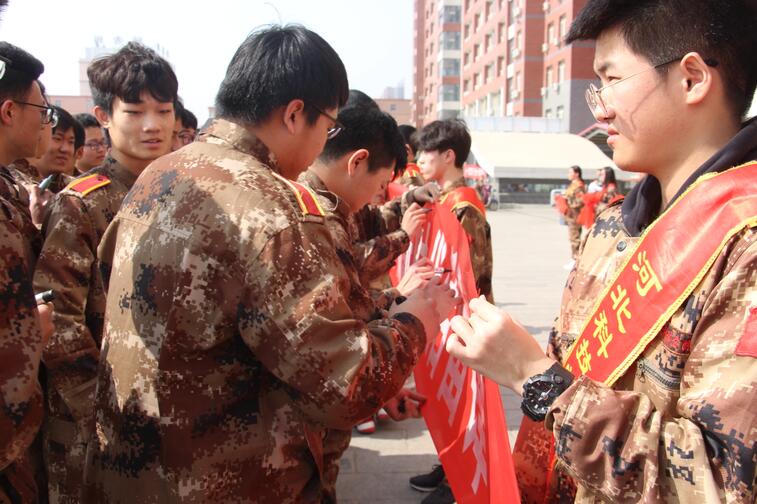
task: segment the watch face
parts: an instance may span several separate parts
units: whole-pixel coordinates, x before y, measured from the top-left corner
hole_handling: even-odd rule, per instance
[[[570,385],[571,381],[564,378],[551,369],[545,373],[529,378],[524,385],[523,389],[522,404],[522,409],[527,416],[536,421],[542,421],[545,417],[555,399]]]

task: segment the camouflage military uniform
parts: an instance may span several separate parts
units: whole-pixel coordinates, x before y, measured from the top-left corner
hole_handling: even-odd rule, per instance
[[[34,275],[34,286],[39,291],[52,289],[56,292],[54,320],[57,329],[45,348],[44,361],[47,374],[47,420],[44,427],[46,460],[51,500],[58,502],[77,502],[81,488],[86,442],[91,429],[95,383],[105,305],[103,281],[97,262],[97,245],[137,176],[109,157],[103,165],[90,171],[87,176],[104,176],[98,187],[84,190],[79,180],[57,195],[46,214],[43,226],[44,243]]]
[[[393,181],[410,188],[422,186],[425,183],[420,173],[420,170],[417,164],[411,161],[408,161],[407,165],[401,176]]]
[[[38,376],[43,341],[37,317],[31,278],[31,265],[33,261],[28,224],[31,219],[26,204],[6,198],[12,188],[6,176],[9,172],[2,166],[0,184],[0,293],[0,398],[2,406],[0,410],[0,502],[36,502],[36,488],[34,470],[31,464],[29,449],[36,435],[43,416],[43,398]],[[38,233],[32,225],[33,234]]]
[[[755,502],[754,482],[757,459],[757,357],[740,355],[735,351],[757,299],[757,227],[737,233],[728,243],[695,290],[671,318],[658,337],[644,351],[634,365],[611,389],[583,376],[555,401],[545,423],[554,432],[559,470],[574,477],[579,486],[576,502]],[[567,281],[561,313],[550,341],[552,355],[563,360],[599,297],[638,242],[638,233],[628,232],[618,204],[613,205],[600,215],[585,242],[576,267]]]
[[[372,414],[400,389],[426,343],[421,322],[407,313],[366,324],[350,307],[350,289],[353,282],[335,248],[323,216],[304,207],[290,183],[276,175],[276,160],[263,144],[242,127],[217,119],[200,140],[158,160],[144,170],[100,245],[100,258],[112,265],[96,403],[96,435],[88,447],[85,502],[277,502],[315,502],[328,497],[323,481],[323,446],[326,429],[348,429],[360,419]]]
[[[41,236],[32,219],[29,207],[30,203],[28,190],[8,168],[0,166],[0,196],[10,205],[14,207],[15,211],[14,215],[20,220],[20,226],[19,230],[24,238],[25,257],[29,260],[28,267],[30,272],[33,272],[42,244]]]
[[[581,224],[576,221],[583,205],[583,195],[585,192],[585,184],[579,178],[571,182],[564,195],[567,203],[568,209],[565,219],[568,226],[569,238],[572,256],[575,260],[577,256],[581,239]]]
[[[454,210],[456,216],[469,238],[471,263],[476,282],[476,286],[480,295],[484,295],[489,302],[493,302],[492,281],[492,270],[493,266],[492,253],[491,230],[485,216],[476,208],[470,205],[466,205]],[[458,188],[466,187],[464,178],[460,177],[457,181],[446,183],[440,193],[440,200]]]
[[[379,310],[387,309],[398,293],[395,289],[380,291],[383,295],[372,293],[363,287],[360,273],[358,269],[358,262],[354,256],[354,245],[355,241],[349,208],[335,194],[331,193],[315,172],[308,170],[300,176],[299,181],[305,184],[314,191],[325,213],[326,225],[332,237],[338,256],[344,265],[352,284],[349,291],[349,304],[353,311],[355,317],[367,322],[383,318]],[[351,430],[329,429],[324,440],[324,485],[331,495],[331,499],[335,501],[335,485],[338,474],[340,458],[349,445],[351,438]],[[377,211],[379,207],[374,207],[371,212]]]

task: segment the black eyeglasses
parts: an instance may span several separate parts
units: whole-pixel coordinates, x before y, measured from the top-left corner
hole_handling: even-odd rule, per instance
[[[57,111],[53,108],[49,106],[45,105],[41,105],[15,100],[11,100],[16,103],[22,105],[31,106],[37,108],[42,109],[40,112],[41,116],[42,124],[51,124],[52,129],[56,127],[58,122],[58,115]]]
[[[345,128],[343,124],[339,122],[336,118],[328,114],[318,107],[314,105],[309,105],[314,109],[332,121],[336,125],[327,130],[327,138],[328,140],[332,139],[338,135]]]

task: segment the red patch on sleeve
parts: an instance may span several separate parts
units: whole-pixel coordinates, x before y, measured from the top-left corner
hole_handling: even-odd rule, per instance
[[[747,356],[757,358],[757,306],[751,306],[748,313],[743,334],[741,336],[735,353],[739,356]]]

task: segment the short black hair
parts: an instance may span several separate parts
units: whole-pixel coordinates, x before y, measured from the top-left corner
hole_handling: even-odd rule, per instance
[[[582,169],[581,167],[577,165],[574,165],[570,167],[570,170],[577,174],[579,178],[579,179],[583,180],[582,175]]]
[[[22,49],[6,42],[0,42],[0,57],[5,64],[5,73],[0,80],[0,101],[12,99],[23,101],[28,95],[34,82],[38,80],[39,76],[44,72],[44,66],[41,61]]]
[[[94,115],[86,113],[75,114],[74,118],[81,124],[83,128],[101,128],[101,126]]]
[[[369,108],[352,107],[343,109],[338,115],[339,122],[344,125],[344,129],[335,137],[327,141],[319,158],[326,162],[334,160],[350,152],[363,148],[369,150],[368,171],[373,171],[390,166],[393,160],[395,162],[394,175],[400,174],[405,168],[407,163],[407,156],[402,137],[398,129],[396,121],[389,115],[377,109]]]
[[[469,154],[472,141],[466,123],[460,119],[447,119],[434,121],[423,127],[421,131],[416,134],[417,142],[419,151],[436,151],[443,152],[451,148],[455,155],[455,166],[461,169]]]
[[[418,143],[415,134],[417,129],[410,125],[404,124],[399,126],[399,130],[403,138],[406,145],[409,145],[414,154],[418,152]]]
[[[57,106],[53,106],[57,113],[58,117],[58,121],[55,127],[52,131],[52,134],[60,133],[65,134],[68,130],[73,129],[74,135],[74,141],[75,149],[78,149],[84,145],[85,141],[85,132],[83,126],[67,111],[61,107]]]
[[[348,99],[344,106],[344,108],[360,107],[365,108],[370,108],[380,110],[380,108],[374,99],[365,93],[359,90],[355,89],[350,89]]]
[[[183,128],[190,128],[196,130],[198,125],[198,121],[195,115],[191,111],[184,107],[181,113],[181,121]]]
[[[697,52],[706,60],[715,60],[726,88],[726,95],[734,113],[741,119],[748,109],[757,87],[757,60],[754,53],[757,42],[757,2],[750,0],[589,0],[572,25],[566,39],[567,44],[579,40],[595,40],[608,29],[619,27],[625,41],[634,52],[644,57],[654,66],[692,52]],[[657,70],[661,73],[668,71],[666,66]]]
[[[346,70],[337,53],[322,37],[300,25],[270,26],[252,33],[239,47],[229,65],[216,97],[217,117],[236,120],[253,125],[258,124],[268,118],[273,111],[296,99],[302,100],[307,108],[307,120],[311,125],[318,119],[319,113],[316,107],[322,110],[343,106],[347,102],[349,88]]]
[[[175,73],[168,62],[151,49],[137,42],[130,42],[114,54],[97,59],[88,67],[87,72],[93,97],[94,104],[111,113],[114,99],[118,98],[127,103],[139,103],[142,92],[149,92],[154,99],[162,103],[173,102],[177,99],[178,83]]]

